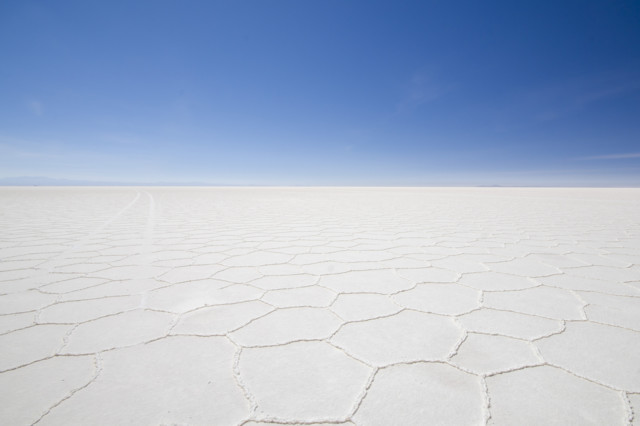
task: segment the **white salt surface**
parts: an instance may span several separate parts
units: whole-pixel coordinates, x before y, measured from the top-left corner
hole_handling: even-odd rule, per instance
[[[118,424],[245,425],[275,424],[444,425],[640,424],[640,189],[388,188],[0,188],[0,425],[114,425]]]

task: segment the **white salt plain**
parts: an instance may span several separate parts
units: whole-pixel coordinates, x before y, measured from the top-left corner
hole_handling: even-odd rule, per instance
[[[0,425],[115,425],[125,424],[236,425],[285,424],[430,425],[640,424],[640,189],[390,188],[0,188]]]

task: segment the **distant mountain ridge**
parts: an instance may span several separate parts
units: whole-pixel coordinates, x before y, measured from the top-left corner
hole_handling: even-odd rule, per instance
[[[53,178],[38,176],[22,176],[18,177],[12,177],[0,178],[0,186],[215,186],[214,184],[201,182],[124,182],[102,181],[98,181],[75,179],[67,179]]]
[[[581,188],[639,188],[640,185],[608,185],[604,184],[596,185],[561,185],[557,186],[549,185],[510,185],[488,184],[475,185],[473,184],[464,185],[448,184],[428,184],[391,185],[379,184],[374,185],[350,184],[343,185],[327,184],[298,184],[288,185],[268,183],[260,184],[245,183],[241,184],[218,182],[220,183],[202,182],[124,182],[75,179],[53,178],[41,176],[21,176],[17,177],[8,177],[0,178],[0,186],[200,186],[223,187],[313,187],[317,186],[328,187],[440,187],[513,188]]]

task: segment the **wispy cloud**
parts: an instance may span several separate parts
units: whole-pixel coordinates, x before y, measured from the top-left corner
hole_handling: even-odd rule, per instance
[[[580,106],[585,106],[591,103],[610,98],[634,92],[640,89],[640,79],[623,83],[619,85],[588,92],[578,97],[574,102]]]
[[[424,104],[434,101],[443,95],[447,91],[451,88],[436,83],[432,77],[424,73],[416,73],[410,80],[402,98],[396,106],[396,112],[400,113],[412,110],[417,108]]]
[[[600,103],[618,100],[628,96],[635,96],[640,89],[640,73],[631,73],[619,71],[611,71],[597,74],[588,74],[583,76],[556,82],[548,85],[534,88],[530,87],[522,91],[512,93],[499,102],[494,109],[494,126],[499,129],[508,131],[533,122],[537,123],[544,123],[569,117],[599,107]]]
[[[37,142],[16,138],[10,138],[0,135],[0,154],[5,159],[17,160],[21,159],[38,158],[47,158],[51,159],[62,158],[63,154],[56,151],[60,144],[59,143],[52,141],[45,143]]]
[[[611,154],[606,155],[590,156],[574,158],[577,160],[612,160],[623,159],[640,158],[640,152],[635,153]]]
[[[127,134],[109,133],[107,134],[98,135],[97,139],[110,144],[123,145],[142,145],[146,143],[145,139],[141,137],[134,134]]]
[[[557,101],[559,106],[551,107],[539,113],[536,117],[541,121],[548,121],[560,118],[566,115],[583,110],[600,101],[625,95],[637,91],[640,87],[640,81],[634,81],[619,86],[592,90],[579,95],[575,95],[572,99],[570,94],[566,96],[570,100],[563,105],[561,101]]]
[[[27,103],[27,105],[33,114],[37,116],[41,116],[42,115],[44,111],[44,107],[41,101],[33,100]]]

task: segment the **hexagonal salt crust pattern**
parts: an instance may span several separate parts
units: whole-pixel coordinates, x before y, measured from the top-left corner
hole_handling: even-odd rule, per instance
[[[0,188],[0,425],[120,424],[269,425],[285,424],[400,425],[445,424],[449,425],[640,424],[640,213],[640,189],[380,188]]]

